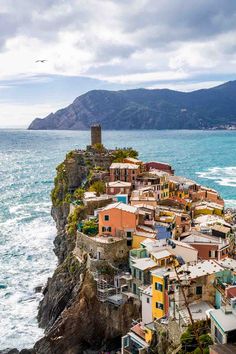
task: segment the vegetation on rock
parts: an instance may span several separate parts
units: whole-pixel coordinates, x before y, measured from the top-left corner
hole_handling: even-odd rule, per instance
[[[113,154],[114,158],[113,162],[123,162],[124,159],[129,157],[133,158],[137,158],[138,156],[138,152],[135,150],[131,148],[125,148],[121,149],[116,149]]]
[[[88,220],[84,221],[83,225],[82,226],[82,232],[87,235],[92,236],[93,236],[97,235],[98,231],[98,224],[96,220],[92,219],[90,220]]]
[[[65,166],[65,163],[62,163],[58,165],[56,169],[57,171],[57,175],[54,180],[54,187],[51,193],[51,198],[53,206],[60,206],[63,202],[68,191],[68,179]]]
[[[74,193],[74,197],[79,200],[82,200],[84,197],[85,191],[86,190],[80,187],[76,189]]]
[[[82,220],[86,217],[86,210],[85,206],[81,205],[77,206],[75,206],[73,213],[70,213],[68,217],[67,231],[69,235],[72,235],[76,233],[77,229],[78,222]]]
[[[180,339],[181,340],[182,348],[180,354],[194,353],[195,354],[201,354],[201,351],[198,345],[195,334],[194,333],[194,329],[192,325],[189,325],[187,329],[182,335]],[[209,345],[213,344],[211,337],[208,334],[209,329],[209,325],[207,321],[198,321],[194,323],[195,329],[196,330],[198,331],[199,335],[199,340],[204,351],[204,354],[208,354],[209,352]]]
[[[97,196],[99,196],[104,193],[105,193],[106,187],[105,188],[105,183],[103,181],[99,180],[97,181],[96,181],[90,186],[89,190],[95,192]]]
[[[93,149],[99,153],[101,153],[105,151],[106,151],[106,150],[103,144],[99,143],[98,143],[94,145],[93,144]]]

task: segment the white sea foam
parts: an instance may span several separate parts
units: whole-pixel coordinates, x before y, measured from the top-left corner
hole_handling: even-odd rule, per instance
[[[221,186],[234,187],[236,187],[236,167],[234,166],[230,166],[228,167],[217,167],[209,168],[208,170],[196,173],[200,178],[209,179],[207,180],[212,180],[217,184]]]
[[[236,208],[236,200],[234,199],[225,199],[225,206],[229,208]]]
[[[51,275],[56,263],[52,250],[53,246],[52,241],[55,235],[55,227],[49,216],[45,218],[36,218],[31,221],[24,224],[20,223],[17,217],[10,221],[5,223],[5,231],[9,233],[11,237],[0,249],[1,261],[1,274],[0,283],[7,287],[4,289],[0,289],[0,311],[1,315],[0,328],[0,348],[4,348],[8,346],[21,348],[32,346],[32,337],[34,341],[42,335],[42,330],[38,328],[36,317],[38,304],[42,294],[36,294],[34,290],[36,286],[45,284],[47,277]]]

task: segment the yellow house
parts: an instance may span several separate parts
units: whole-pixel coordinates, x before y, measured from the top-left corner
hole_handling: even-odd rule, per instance
[[[151,239],[155,240],[156,238],[156,232],[153,232],[153,230],[151,228],[143,226],[140,226],[140,228],[135,230],[133,233],[132,238],[132,249],[140,248],[143,241],[147,239]]]
[[[223,215],[224,207],[218,204],[214,203],[198,203],[200,204],[196,205],[194,212],[194,216],[205,215],[217,215],[221,216]]]
[[[153,336],[153,335],[155,332],[155,330],[154,323],[149,323],[151,324],[144,325],[145,337],[146,344],[147,342],[150,346]]]
[[[160,209],[160,207],[158,211],[156,214],[156,221],[167,223],[173,223],[175,220],[175,213],[172,211],[164,209]]]
[[[215,210],[207,205],[200,205],[196,207],[194,211],[194,216],[205,215],[213,215],[214,211]]]
[[[174,256],[169,250],[164,248],[160,248],[158,251],[158,249],[155,251],[151,252],[150,257],[152,260],[156,262],[158,266],[163,267],[163,266],[166,267],[173,262]]]
[[[152,315],[154,320],[159,319],[166,316],[168,312],[169,306],[168,296],[167,291],[167,277],[165,276],[166,270],[167,269],[157,269],[153,271],[152,272]]]
[[[160,198],[161,200],[166,199],[170,198],[169,197],[169,184],[166,180],[162,180],[164,181],[161,181],[161,198]]]

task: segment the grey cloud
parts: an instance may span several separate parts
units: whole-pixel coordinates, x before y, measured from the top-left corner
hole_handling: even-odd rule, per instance
[[[83,43],[78,42],[78,47],[91,50],[94,55],[94,63],[100,65],[96,68],[90,68],[90,72],[113,72],[122,73],[122,68],[127,72],[135,72],[138,68],[140,63],[130,65],[129,59],[133,54],[146,49],[153,49],[161,54],[170,52],[178,48],[179,44],[197,41],[206,41],[214,39],[221,34],[236,30],[236,0],[141,0],[106,0],[102,1],[88,0],[39,0],[35,1],[29,0],[22,0],[17,2],[13,0],[4,0],[8,7],[8,12],[0,15],[0,49],[4,47],[4,43],[7,39],[19,34],[47,41],[52,41],[56,40],[59,32],[63,30],[74,31],[79,31],[84,39]],[[106,41],[98,36],[96,32],[96,24],[101,24],[107,26],[107,31],[113,31],[113,27],[129,39],[127,43],[118,43],[114,40]],[[233,45],[221,43],[221,49],[230,55],[236,52]],[[108,62],[115,58],[122,59],[122,63],[113,65]],[[58,16],[53,13],[65,5],[69,11],[62,11]],[[106,5],[113,4],[115,8],[112,13],[106,12]],[[161,69],[163,64],[158,63]],[[147,70],[144,66],[143,71]]]
[[[142,7],[138,6],[140,0],[132,1],[113,1],[117,8],[117,13],[111,14],[100,13],[101,8],[98,2],[91,1],[61,0],[23,0],[16,2],[12,0],[8,0],[10,10],[3,22],[6,32],[3,27],[2,37],[6,39],[15,32],[33,36],[52,39],[57,35],[58,31],[67,28],[72,30],[77,29],[84,31],[86,36],[90,37],[89,26],[94,20],[102,23],[106,23],[110,17],[114,17],[122,32],[128,35],[133,35],[139,46],[154,46],[170,44],[170,42],[202,39],[219,34],[223,31],[227,31],[236,27],[236,4],[235,0],[168,0],[149,0],[143,3]],[[53,8],[57,9],[61,6],[65,6],[70,7],[71,11],[63,13],[59,16],[52,16],[52,19],[42,16]],[[109,50],[104,47],[104,55],[106,52],[110,56]],[[39,14],[36,21],[33,15]],[[123,51],[124,55],[127,56],[127,51]],[[103,6],[107,1],[103,1]],[[108,27],[108,31],[113,29]],[[115,46],[114,53],[116,53]]]
[[[131,34],[139,42],[140,47],[165,48],[179,42],[196,41],[205,41],[215,37],[220,34],[236,28],[236,2],[233,0],[227,0],[223,1],[217,0],[190,0],[186,1],[180,0],[157,0],[148,0],[141,10],[129,11],[130,4],[125,3],[122,15],[123,30],[127,33]]]

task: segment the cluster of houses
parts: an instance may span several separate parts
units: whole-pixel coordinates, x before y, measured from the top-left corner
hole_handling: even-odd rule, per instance
[[[122,353],[147,353],[158,323],[168,325],[169,319],[176,320],[181,334],[190,322],[187,306],[190,310],[194,321],[210,319],[210,331],[214,343],[221,344],[236,342],[236,278],[235,239],[233,223],[224,211],[224,201],[215,190],[204,187],[189,179],[173,175],[174,171],[170,165],[158,162],[150,162],[146,163],[134,158],[126,158],[121,162],[113,162],[109,169],[109,178],[106,182],[106,192],[98,196],[93,192],[86,192],[83,199],[84,203],[104,202],[103,207],[99,207],[87,218],[97,218],[98,232],[96,236],[84,235],[82,229],[78,229],[77,255],[82,259],[84,251],[89,254],[91,263],[108,261],[122,270],[110,279],[93,271],[98,285],[98,296],[101,301],[108,301],[117,306],[131,298],[140,303],[142,310],[142,318],[136,321],[130,330],[122,339]],[[181,283],[184,287],[185,296],[183,296]]]

